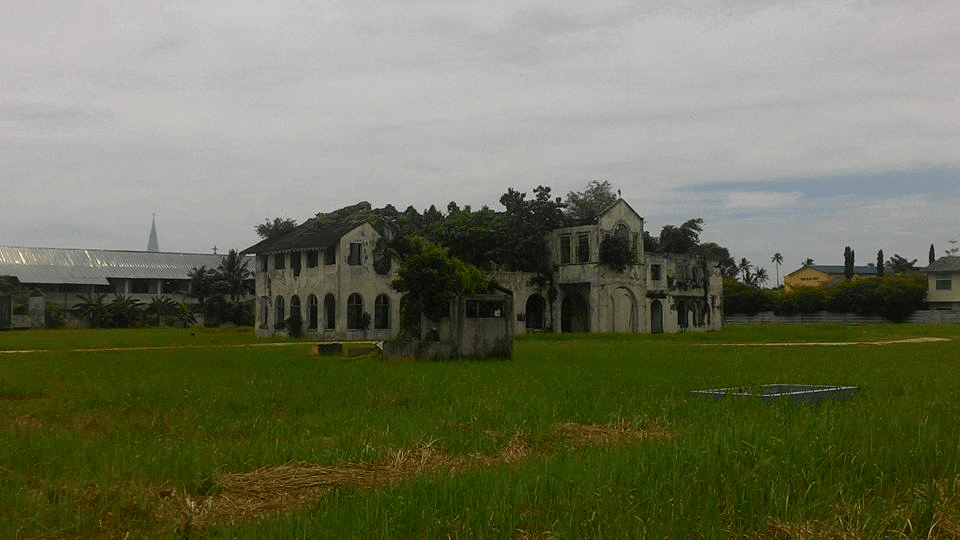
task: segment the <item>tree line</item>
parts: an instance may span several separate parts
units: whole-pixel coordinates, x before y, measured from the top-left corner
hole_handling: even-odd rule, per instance
[[[206,325],[229,322],[239,325],[253,325],[253,309],[246,296],[254,292],[253,275],[246,260],[232,248],[216,268],[195,267],[189,272],[190,290],[186,295],[196,300],[196,304],[174,300],[164,295],[155,296],[145,303],[134,297],[116,293],[108,302],[106,293],[79,296],[81,301],[73,306],[73,310],[91,326],[96,328],[171,325],[188,326],[196,324],[198,314]]]

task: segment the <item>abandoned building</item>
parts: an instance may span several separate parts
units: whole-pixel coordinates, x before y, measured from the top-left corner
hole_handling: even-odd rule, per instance
[[[643,247],[643,219],[622,198],[602,212],[594,224],[556,229],[548,237],[553,275],[545,282],[533,274],[517,272],[491,272],[501,287],[512,292],[511,309],[494,310],[481,316],[510,320],[511,333],[553,332],[632,332],[649,333],[718,330],[722,325],[722,279],[715,263],[693,254],[645,254]],[[262,241],[242,251],[256,256],[257,335],[287,334],[290,324],[300,324],[304,335],[318,339],[347,340],[383,340],[400,334],[400,295],[390,287],[398,261],[392,260],[387,246],[397,232],[374,213],[368,203],[360,203],[305,222],[283,236]],[[607,238],[622,238],[630,247],[630,263],[622,270],[600,263],[600,245]]]

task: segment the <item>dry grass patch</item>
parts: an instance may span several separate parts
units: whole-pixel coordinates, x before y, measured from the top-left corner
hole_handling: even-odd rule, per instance
[[[264,468],[249,472],[223,475],[216,479],[217,494],[197,500],[186,493],[175,494],[161,510],[165,520],[173,520],[181,532],[188,532],[212,523],[232,523],[269,514],[293,511],[314,501],[340,486],[353,486],[370,489],[428,474],[444,471],[453,473],[500,464],[514,465],[532,457],[531,448],[524,433],[517,431],[497,454],[490,455],[478,453],[454,456],[438,446],[435,440],[422,443],[411,449],[393,449],[385,452],[377,462],[346,463],[334,466],[294,463]],[[672,437],[666,429],[639,430],[625,423],[608,426],[587,425],[568,423],[557,427],[563,438],[576,446],[607,445],[634,439]]]

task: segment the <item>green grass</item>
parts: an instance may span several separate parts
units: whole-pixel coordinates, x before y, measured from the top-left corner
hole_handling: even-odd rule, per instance
[[[197,533],[212,537],[482,537],[818,537],[845,534],[862,537],[960,535],[960,328],[949,326],[884,325],[856,327],[804,326],[735,326],[711,334],[522,336],[516,340],[514,361],[385,363],[373,358],[320,358],[308,355],[308,344],[247,348],[227,346],[253,342],[252,331],[187,331],[169,330],[0,332],[0,350],[47,349],[31,354],[0,354],[0,537],[180,536]],[[430,445],[454,457],[499,455],[517,436],[527,444],[527,457],[512,463],[494,460],[460,470],[441,467],[373,488],[347,484],[285,512],[193,523],[182,512],[183,494],[201,502],[220,493],[220,476],[286,464],[377,464],[394,451]],[[689,390],[778,382],[860,385],[854,399],[812,407],[689,397]],[[667,430],[672,436],[624,440],[610,444],[570,444],[557,429],[565,423]],[[950,337],[950,342],[877,346],[721,347],[700,345],[726,343],[881,341],[925,336]],[[79,349],[169,345],[198,347],[120,351],[74,351]]]

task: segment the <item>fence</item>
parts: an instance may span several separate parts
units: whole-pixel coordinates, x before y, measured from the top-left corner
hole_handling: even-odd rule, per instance
[[[849,325],[861,325],[887,323],[888,319],[878,316],[864,316],[847,313],[836,313],[824,311],[807,314],[788,315],[777,315],[770,311],[751,315],[736,314],[724,316],[724,324],[792,324],[823,323]],[[915,312],[904,322],[908,324],[960,324],[960,310],[924,310]]]

